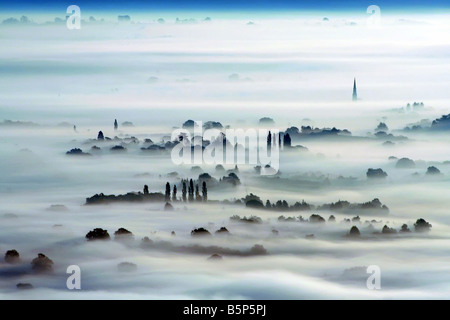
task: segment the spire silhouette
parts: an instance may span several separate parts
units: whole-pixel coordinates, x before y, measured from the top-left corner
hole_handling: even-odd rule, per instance
[[[353,101],[357,101],[358,98],[357,97],[356,79],[357,78],[354,78],[353,91],[352,99]]]

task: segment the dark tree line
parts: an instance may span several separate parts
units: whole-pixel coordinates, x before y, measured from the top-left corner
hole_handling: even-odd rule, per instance
[[[196,201],[201,202],[207,202],[207,188],[206,183],[204,180],[201,187],[201,195],[200,192],[200,188],[198,184],[194,185],[194,181],[192,179],[188,180],[181,180],[182,195],[180,200],[184,202],[192,202]],[[171,191],[171,187],[169,182],[167,181],[165,191],[165,198],[166,202],[173,201],[178,201],[177,194],[177,186],[174,184],[172,194]],[[148,194],[148,187],[147,184],[144,188],[144,194]]]
[[[283,146],[288,148],[291,147],[291,138],[289,134],[290,133],[280,133],[278,136],[278,145],[281,146],[281,142],[283,141]],[[276,135],[274,134],[272,135],[271,131],[268,132],[267,141],[267,149],[270,150],[271,150],[272,144],[272,140],[274,144],[276,141],[274,140]],[[282,138],[283,135],[283,140],[281,140]]]
[[[187,179],[181,181],[182,193],[181,199],[177,199],[177,187],[174,183],[172,190],[170,183],[168,181],[166,184],[164,198],[167,203],[171,201],[175,202],[179,200],[185,202],[191,202],[195,201],[202,202],[207,202],[208,197],[207,194],[207,186],[204,180],[201,187],[201,195],[200,190],[198,183],[194,187],[194,182],[191,178],[189,181]],[[148,185],[144,185],[143,192],[144,195],[149,195],[149,189]],[[189,187],[186,186],[189,185]]]

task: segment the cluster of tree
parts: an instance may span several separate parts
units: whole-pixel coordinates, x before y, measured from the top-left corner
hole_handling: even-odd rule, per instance
[[[338,129],[334,127],[330,129],[331,128],[314,128],[310,126],[301,126],[300,131],[299,128],[294,126],[286,129],[286,133],[290,135],[291,136],[289,137],[294,139],[299,138],[303,136],[323,136],[338,135],[351,136],[351,132],[346,129]]]
[[[408,226],[407,224],[403,224],[400,229],[399,231],[386,225],[384,225],[381,231],[382,236],[383,235],[391,235],[399,233],[410,233],[411,231]],[[423,233],[431,231],[432,225],[422,218],[419,218],[414,225],[414,231],[417,233]],[[352,227],[348,235],[348,236],[353,238],[358,237],[360,237],[360,230],[356,227],[358,226],[352,226]],[[372,232],[375,234],[381,234],[378,232]]]
[[[259,125],[263,125],[266,126],[271,125],[275,125],[275,121],[271,118],[267,117],[264,117],[259,119]]]
[[[147,187],[147,191],[144,185],[144,194],[140,192],[130,192],[126,194],[118,195],[106,195],[102,193],[96,194],[92,197],[86,198],[86,205],[99,204],[105,204],[117,202],[163,202],[165,199],[163,193],[148,193],[148,185]]]
[[[450,114],[446,115],[444,115],[440,118],[433,121],[431,127],[432,130],[449,130],[450,128]]]
[[[112,239],[111,238],[107,230],[100,228],[95,228],[87,233],[85,237],[87,241],[108,240]],[[134,240],[134,236],[132,232],[122,227],[120,228],[114,232],[115,240]]]
[[[82,149],[78,148],[75,148],[71,149],[72,150],[66,152],[66,155],[70,155],[83,156],[89,156],[92,154],[84,152],[83,153]]]
[[[345,212],[359,210],[365,210],[372,211],[375,213],[380,213],[385,214],[389,212],[389,208],[385,205],[381,203],[381,202],[377,197],[371,201],[363,203],[351,203],[347,201],[343,201],[339,200],[338,202],[327,204],[322,205],[317,207],[317,210],[343,211]]]
[[[53,272],[53,261],[45,255],[39,252],[37,257],[33,259],[31,263],[33,272],[38,273],[49,273]],[[5,263],[10,264],[18,264],[22,262],[18,251],[14,249],[8,250],[5,254],[4,259]],[[19,286],[18,284],[18,288],[20,288]]]
[[[389,129],[387,125],[383,122],[380,122],[376,128],[375,127],[375,132],[387,132]]]
[[[415,167],[416,165],[414,160],[407,158],[400,158],[396,163],[395,167],[399,169],[410,169]]]
[[[291,147],[291,138],[289,134],[290,133],[284,133],[282,132],[278,134],[278,146],[282,146],[287,148]],[[272,145],[276,143],[275,138],[276,140],[276,134],[272,134],[270,130],[268,133],[267,140],[267,149],[270,150],[271,150]]]
[[[213,259],[222,256],[220,255],[235,256],[250,256],[263,255],[267,254],[267,250],[261,245],[256,244],[248,250],[240,250],[227,248],[214,245],[207,246],[200,244],[177,246],[171,242],[162,240],[158,241],[149,239],[148,237],[144,237],[141,242],[140,247],[143,249],[156,249],[181,253],[206,254],[213,255]],[[209,239],[211,234],[209,231],[203,228],[192,230],[192,236],[196,237]],[[202,234],[206,237],[201,237]]]
[[[224,128],[224,127],[220,122],[214,121],[208,121],[203,124],[203,129],[207,130],[210,129],[218,129],[220,130]],[[182,124],[182,128],[187,129],[193,129],[196,127],[198,127],[198,123],[197,123],[193,120],[189,119]]]
[[[419,131],[424,130],[441,131],[446,131],[450,130],[450,114],[446,115],[443,115],[439,118],[436,119],[431,122],[427,119],[421,120],[419,123],[411,124],[404,128],[405,131]]]
[[[208,202],[208,193],[207,186],[205,181],[202,182],[201,193],[198,183],[194,187],[194,182],[192,179],[188,180],[182,180],[182,197],[178,198],[177,194],[178,190],[177,186],[173,184],[173,190],[169,182],[166,183],[165,191],[164,195],[160,192],[150,193],[148,185],[144,185],[143,192],[132,192],[122,195],[106,195],[102,193],[98,194],[86,199],[86,204],[105,204],[115,202],[160,202],[164,201],[167,203],[171,201],[176,202],[174,201],[193,202],[195,201],[200,202]]]
[[[374,199],[371,201],[363,203],[351,203],[347,201],[340,201],[333,203],[320,205],[316,207],[313,205],[309,204],[303,200],[301,202],[297,202],[293,205],[289,205],[286,200],[279,200],[273,203],[267,200],[265,206],[262,200],[256,195],[251,193],[241,200],[246,206],[252,208],[282,211],[308,211],[316,209],[317,210],[342,211],[347,212],[347,211],[362,210],[374,211],[374,213],[388,213],[389,211],[388,207],[382,204],[378,198]]]
[[[429,175],[441,175],[441,171],[437,168],[435,166],[431,166],[427,168],[427,170],[426,174]]]
[[[411,103],[408,103],[406,107],[408,111],[412,108],[411,107],[415,110],[422,108],[424,108],[424,103],[422,102],[414,102],[411,106]]]
[[[382,179],[387,177],[388,176],[387,173],[380,168],[377,169],[369,168],[366,174],[367,178],[372,179]]]
[[[309,219],[305,219],[301,216],[295,217],[287,217],[283,216],[283,215],[278,217],[278,221],[281,222],[303,222],[320,223],[324,223],[325,221],[325,219],[319,215],[317,214],[312,214]]]
[[[286,200],[279,200],[273,203],[272,203],[268,199],[264,205],[261,199],[256,195],[251,193],[241,200],[246,204],[246,207],[262,209],[280,211],[307,211],[313,209],[313,206],[307,203],[303,199],[301,202],[297,202],[291,206],[288,204]]]
[[[202,186],[202,191],[201,189],[202,194],[200,195],[199,185],[196,183],[194,187],[194,181],[191,179],[189,180],[184,178],[181,182],[182,186],[182,196],[180,200],[177,196],[178,189],[174,183],[172,190],[170,183],[168,181],[166,184],[164,198],[167,203],[171,201],[175,202],[179,200],[186,202],[191,202],[195,201],[202,202],[207,202],[207,188],[206,183],[207,182],[203,181]],[[148,194],[148,187],[146,184],[144,187],[144,194]]]
[[[55,25],[66,24],[67,18],[55,17],[53,20],[40,23],[40,22],[33,21],[33,20],[26,16],[21,16],[19,19],[12,17],[6,19],[2,21],[3,26],[4,25]],[[91,16],[87,19],[84,19],[80,20],[84,23],[95,24],[105,23],[105,19],[97,19],[93,16]]]
[[[184,179],[181,181],[182,187],[182,194],[181,201],[186,202],[195,202],[193,201],[202,202],[207,202],[208,198],[207,193],[207,188],[206,181],[202,181],[201,195],[200,193],[199,184],[197,183],[194,185],[193,179],[187,180],[189,179]],[[171,189],[170,184],[168,181],[166,184],[165,198],[167,202],[171,200],[176,201],[178,200],[177,195],[177,188],[175,184],[173,187],[172,198],[171,195]]]
[[[231,222],[232,221],[248,223],[254,223],[259,224],[263,222],[261,218],[257,216],[253,216],[253,215],[247,218],[246,216],[242,217],[242,218],[238,215],[234,215],[230,217]]]
[[[36,23],[32,21],[26,16],[21,16],[19,19],[12,17],[6,19],[2,21],[2,24],[5,25],[9,25],[26,24],[34,24]]]

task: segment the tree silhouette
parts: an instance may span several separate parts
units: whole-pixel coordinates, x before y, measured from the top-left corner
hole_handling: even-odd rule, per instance
[[[407,232],[411,232],[410,229],[409,229],[407,224],[403,224],[401,227],[401,228],[400,232],[407,233]]]
[[[117,130],[118,128],[118,124],[117,119],[115,119],[114,124],[114,130]]]
[[[352,227],[349,233],[349,236],[355,238],[360,237],[360,233],[359,229],[356,226],[352,226]]]
[[[99,130],[97,139],[100,140],[104,140],[104,136],[102,131],[100,131]]]
[[[182,185],[182,199],[185,203],[187,200],[187,190],[186,181],[183,180]]]
[[[432,225],[422,218],[419,218],[414,225],[416,233],[417,232],[427,232],[431,230]]]
[[[202,189],[203,201],[206,202],[207,202],[207,188],[206,183],[204,180],[202,184]]]
[[[172,201],[174,201],[174,203],[177,199],[177,189],[176,185],[173,186]]]
[[[267,141],[267,149],[269,150],[271,149],[272,139],[271,131],[268,132]]]
[[[145,194],[149,194],[149,192],[148,185],[144,185],[143,193]]]
[[[194,180],[190,179],[188,191],[189,195],[188,196],[189,201],[192,202],[194,199],[194,188],[193,181]]]
[[[198,184],[196,184],[195,189],[195,200],[197,201],[201,201],[200,193],[199,192],[199,188]]]
[[[285,135],[284,133],[283,139],[283,143],[285,147],[291,147],[291,138],[289,134],[290,133],[286,133]]]
[[[166,202],[170,201],[170,193],[171,191],[169,182],[167,182],[166,185],[165,196],[165,200]]]

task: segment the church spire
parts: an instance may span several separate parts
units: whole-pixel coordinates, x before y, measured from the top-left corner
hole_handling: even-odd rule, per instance
[[[352,99],[353,101],[357,101],[358,98],[357,97],[356,79],[357,78],[354,78],[353,91]]]

